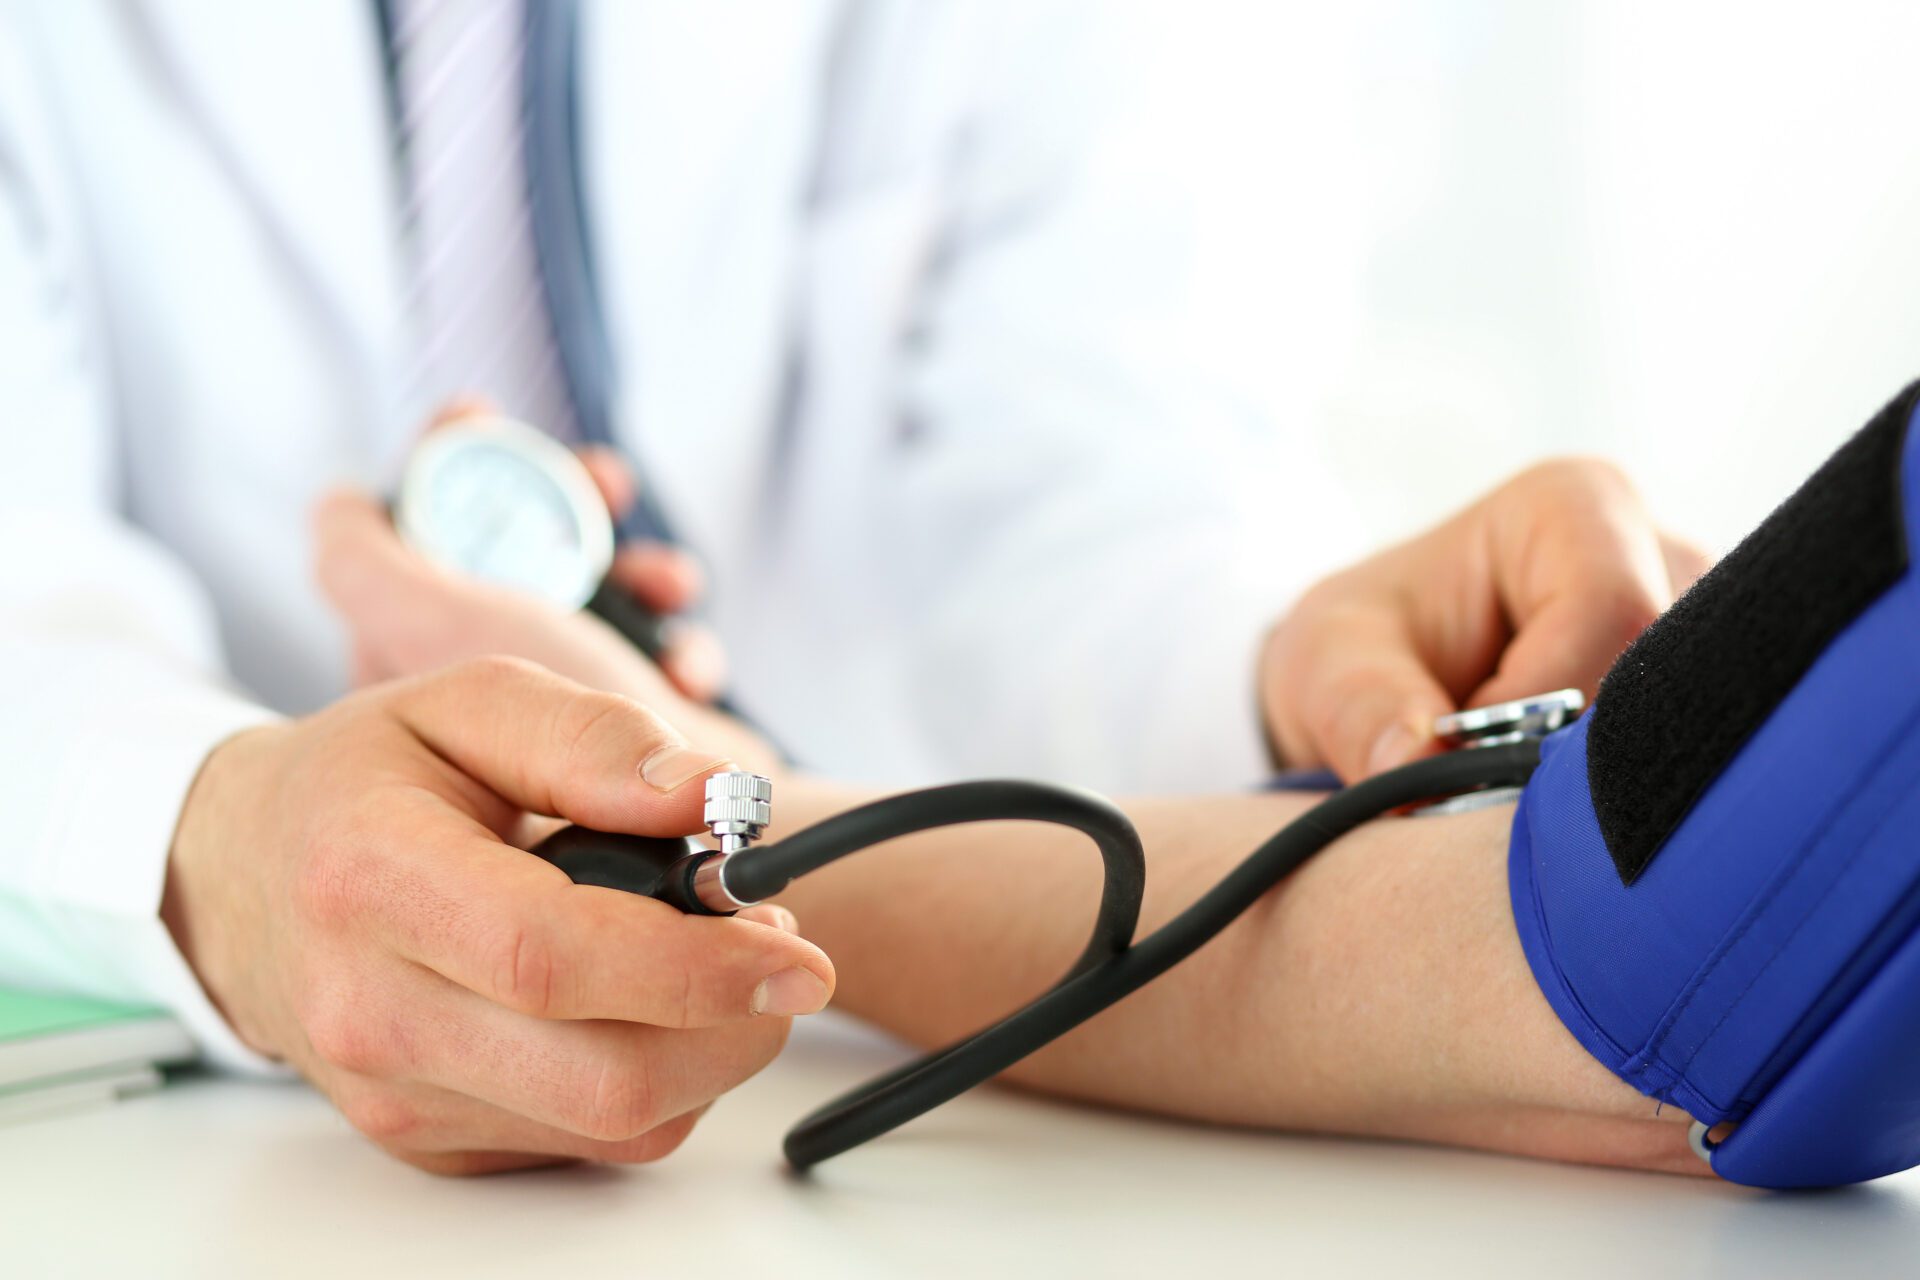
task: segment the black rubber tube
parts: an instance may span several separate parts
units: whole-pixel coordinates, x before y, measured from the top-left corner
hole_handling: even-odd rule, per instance
[[[1104,797],[1089,791],[1018,780],[981,780],[935,787],[891,797],[845,812],[783,839],[736,854],[726,866],[728,891],[743,901],[760,901],[777,895],[794,880],[874,844],[935,828],[984,821],[1036,821],[1072,828],[1091,837],[1103,860],[1105,879],[1092,935],[1068,977],[1109,959],[1127,947],[1137,927],[1145,883],[1145,853],[1139,835],[1126,815]]]
[[[1046,993],[998,1023],[867,1083],[810,1114],[788,1133],[783,1149],[793,1168],[802,1171],[901,1125],[991,1078],[1159,976],[1190,956],[1306,861],[1355,827],[1401,806],[1484,787],[1524,784],[1539,761],[1538,743],[1465,750],[1421,760],[1334,793],[1278,832],[1183,912],[1137,944],[1103,956],[1092,946],[1068,976]],[[884,832],[863,843],[940,825],[1022,815],[978,809],[996,793],[973,793],[968,788],[1033,788],[1033,784],[981,783],[900,796],[849,814],[752,853],[773,866],[775,854],[800,847],[782,860],[787,881],[862,846],[848,842],[873,831]],[[1078,795],[1090,812],[1113,807],[1093,796]],[[1110,937],[1113,921],[1106,919],[1107,896],[1103,894],[1101,940]],[[870,815],[837,832],[827,829],[862,812]],[[1056,794],[1053,788],[1039,788],[1031,802]],[[1138,892],[1131,911],[1137,923]]]

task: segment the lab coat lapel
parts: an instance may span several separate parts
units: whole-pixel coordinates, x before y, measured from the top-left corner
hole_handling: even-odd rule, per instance
[[[173,64],[189,112],[229,154],[245,199],[279,232],[292,268],[305,276],[316,298],[361,344],[376,343],[392,331],[401,281],[396,193],[377,24],[370,4],[336,0],[313,4],[235,3],[230,0],[126,0],[144,21],[161,57]]]

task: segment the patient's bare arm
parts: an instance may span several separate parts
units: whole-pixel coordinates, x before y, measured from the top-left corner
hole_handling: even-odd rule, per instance
[[[1013,1081],[1048,1093],[1220,1122],[1409,1138],[1573,1161],[1704,1172],[1685,1144],[1685,1115],[1639,1095],[1590,1058],[1563,1028],[1534,985],[1512,925],[1505,875],[1509,807],[1467,814],[1378,820],[1336,843],[1190,960],[1014,1070]],[[1082,945],[1099,889],[1099,860],[1080,835],[1024,823],[947,828],[878,847],[796,883],[783,899],[839,967],[837,1004],[923,1045],[954,1039],[1011,1010],[1060,976]],[[1300,796],[1141,800],[1127,805],[1150,850],[1145,930],[1169,918],[1311,801]],[[784,829],[797,829],[859,798],[796,778],[782,783],[776,811]]]

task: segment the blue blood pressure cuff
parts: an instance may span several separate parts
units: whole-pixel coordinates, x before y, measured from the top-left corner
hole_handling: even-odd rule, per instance
[[[1920,382],[1902,394],[1626,651],[1605,680],[1591,712],[1549,739],[1515,816],[1508,875],[1517,928],[1535,978],[1560,1019],[1589,1052],[1634,1087],[1731,1134],[1707,1149],[1715,1171],[1733,1181],[1780,1188],[1857,1182],[1920,1164],[1920,585],[1911,566],[1920,499]]]

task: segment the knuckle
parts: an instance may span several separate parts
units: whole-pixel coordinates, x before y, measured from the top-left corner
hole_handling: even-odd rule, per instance
[[[1554,492],[1578,492],[1614,495],[1633,495],[1638,489],[1625,470],[1611,459],[1589,455],[1568,455],[1548,459],[1530,466],[1517,477],[1517,484]]]
[[[536,1017],[550,1017],[558,1013],[557,982],[558,959],[550,942],[530,924],[521,922],[504,931],[493,945],[492,985],[496,1001],[518,1012]]]
[[[1346,638],[1379,616],[1381,605],[1353,583],[1345,580],[1330,580],[1310,589],[1275,628],[1268,642],[1268,654],[1278,687],[1298,700],[1309,700],[1317,686],[1325,681],[1328,668],[1341,669],[1349,659]]]
[[[426,1172],[445,1178],[472,1178],[513,1170],[558,1165],[566,1162],[564,1158],[484,1151],[414,1152],[387,1146],[388,1152],[402,1161]]]
[[[469,1177],[489,1171],[488,1166],[474,1153],[454,1153],[448,1154],[411,1149],[393,1143],[378,1143],[379,1148],[393,1158],[417,1170],[440,1177]]]
[[[1307,626],[1324,627],[1336,621],[1356,593],[1356,574],[1351,570],[1343,570],[1320,580],[1301,594],[1281,626],[1299,631]]]
[[[591,768],[596,737],[611,725],[616,725],[622,717],[639,710],[635,704],[614,694],[584,691],[578,696],[566,699],[556,708],[553,732],[559,759],[569,762],[569,768],[577,771]]]
[[[584,1106],[576,1118],[578,1130],[585,1136],[598,1141],[615,1143],[632,1142],[653,1130],[658,1123],[657,1102],[646,1055],[640,1052],[629,1061],[609,1061],[595,1071],[589,1087],[584,1093]]]
[[[295,909],[300,919],[331,932],[344,929],[362,914],[381,877],[371,850],[376,847],[375,835],[364,816],[349,811],[323,829],[307,834],[292,888]]]
[[[1703,546],[1692,540],[1669,534],[1664,536],[1663,549],[1671,568],[1678,577],[1688,580],[1696,579],[1707,571],[1713,563],[1713,558]]]
[[[409,1158],[401,1149],[425,1127],[426,1118],[416,1106],[395,1094],[384,1092],[370,1092],[341,1103],[341,1111],[351,1125],[361,1133],[404,1159]]]
[[[1589,603],[1591,624],[1599,636],[1622,649],[1639,635],[1661,614],[1661,604],[1635,585],[1623,583],[1598,594],[1599,598]]]
[[[381,1150],[391,1157],[417,1170],[436,1175],[458,1176],[462,1171],[450,1164],[448,1159],[439,1155],[409,1149],[391,1144],[377,1143]]]
[[[1374,738],[1409,710],[1395,698],[1387,672],[1372,666],[1358,666],[1338,673],[1317,686],[1307,714],[1308,731],[1323,752],[1343,768],[1356,768],[1365,764],[1364,756],[1373,748]]]
[[[1312,703],[1307,710],[1304,718],[1308,735],[1323,751],[1341,741],[1348,715],[1336,700],[1321,698]]]
[[[683,981],[675,1012],[677,1020],[673,1025],[682,1029],[692,1028],[696,1026],[703,1010],[721,1003],[712,992],[703,990],[689,966]]]
[[[1352,680],[1344,677],[1329,681],[1318,689],[1305,714],[1308,733],[1323,750],[1337,752],[1348,745],[1362,730],[1368,710],[1367,704],[1352,696],[1356,691]]]
[[[628,1141],[611,1144],[602,1157],[610,1162],[633,1164],[651,1163],[667,1158],[680,1148],[692,1133],[705,1109],[704,1108],[659,1125],[638,1137]]]
[[[352,875],[344,860],[328,856],[311,856],[302,860],[293,889],[294,907],[300,919],[328,931],[337,931],[354,915],[358,900],[357,877]]]
[[[392,1059],[392,1050],[385,1037],[352,1000],[333,998],[309,1009],[302,1019],[302,1027],[312,1050],[319,1059],[336,1069],[358,1075],[380,1075]]]

